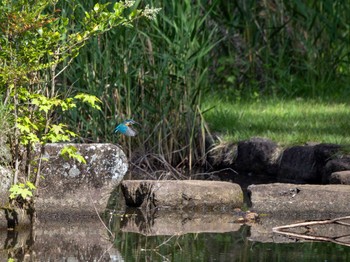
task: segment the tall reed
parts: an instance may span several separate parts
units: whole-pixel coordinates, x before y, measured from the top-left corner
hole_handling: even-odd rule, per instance
[[[208,55],[216,43],[213,39],[217,27],[208,25],[208,16],[211,10],[206,10],[199,2],[171,0],[173,1],[146,1],[151,6],[163,8],[154,22],[139,20],[133,29],[123,28],[113,31],[91,42],[87,48],[81,52],[64,76],[63,87],[66,93],[70,90],[70,85],[74,87],[74,91],[82,91],[96,95],[103,101],[101,112],[94,112],[84,107],[67,116],[85,140],[111,142],[118,143],[128,150],[138,167],[145,166],[192,167],[204,159],[204,125],[199,106],[201,99],[202,89],[208,85],[209,59]],[[114,134],[113,129],[117,123],[131,117],[141,125],[135,127],[139,132],[138,136],[132,139]]]
[[[337,0],[316,1],[312,0],[304,1],[297,0],[287,1],[268,0],[264,1],[247,0],[219,1],[214,10],[212,17],[220,28],[220,33],[223,38],[219,51],[216,55],[216,82],[234,94],[249,96],[255,93],[279,96],[326,96],[337,93],[347,92],[350,72],[350,28],[348,24],[350,20],[350,2]]]

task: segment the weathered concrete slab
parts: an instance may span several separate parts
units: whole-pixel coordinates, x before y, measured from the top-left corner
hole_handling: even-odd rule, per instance
[[[42,169],[42,174],[44,178],[41,180],[35,205],[38,216],[45,215],[65,213],[66,215],[72,213],[82,213],[80,214],[94,213],[95,209],[99,212],[103,212],[105,208],[111,192],[120,182],[127,171],[128,165],[127,159],[120,147],[112,144],[73,144],[85,159],[87,163],[81,164],[74,160],[64,158],[60,156],[60,151],[67,144],[48,144],[45,148],[44,157],[49,161],[44,161]]]
[[[350,199],[350,185],[306,185],[292,184],[272,183],[274,184],[253,185],[249,186],[248,190],[251,196],[252,208],[255,212],[273,213],[273,217],[283,213],[292,213],[294,212],[299,214],[308,213],[325,213],[329,214],[336,213],[350,213],[350,207],[349,203]]]
[[[243,193],[241,187],[237,184],[226,182],[191,180],[164,180],[160,181],[148,180],[124,180],[121,184],[121,186],[127,206],[136,207],[141,207],[146,209],[157,208],[171,208],[175,209],[198,208],[209,208],[213,209],[242,207],[243,203]]]

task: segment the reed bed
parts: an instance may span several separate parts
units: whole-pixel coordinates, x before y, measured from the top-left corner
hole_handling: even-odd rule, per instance
[[[98,112],[83,106],[69,114],[63,116],[81,136],[81,141],[111,142],[121,144],[128,153],[133,163],[137,163],[138,168],[145,170],[149,167],[162,166],[166,169],[192,168],[205,162],[205,139],[209,131],[205,119],[213,130],[225,133],[229,128],[211,108],[220,105],[220,110],[225,111],[225,103],[239,105],[240,100],[257,101],[263,97],[284,98],[322,98],[331,100],[349,95],[350,27],[350,3],[338,0],[312,1],[278,1],[274,0],[260,1],[249,0],[227,1],[156,1],[148,0],[135,3],[144,7],[148,5],[162,9],[154,21],[138,20],[132,28],[119,28],[91,41],[64,73],[59,83],[62,93],[83,91],[98,96],[102,101],[102,110]],[[116,124],[130,117],[141,124],[135,128],[139,131],[138,136],[132,139],[112,133]],[[233,137],[237,140],[260,134],[240,132]],[[81,11],[93,5],[95,1],[80,1]],[[60,0],[61,9],[69,14],[69,1]],[[203,106],[204,99],[211,107]],[[76,26],[79,26],[79,14],[77,18]],[[304,139],[292,138],[291,140],[300,141]]]
[[[65,73],[62,88],[63,92],[82,91],[98,96],[102,101],[102,108],[100,112],[92,111],[83,106],[65,117],[77,130],[85,141],[111,142],[121,144],[127,151],[134,162],[139,162],[138,166],[174,166],[178,168],[194,166],[204,159],[204,141],[205,135],[203,119],[201,114],[200,107],[202,92],[208,84],[208,78],[210,53],[215,45],[214,36],[217,29],[214,25],[208,30],[208,16],[211,11],[206,9],[200,4],[193,5],[191,1],[179,1],[149,2],[150,6],[163,8],[154,22],[138,21],[133,28],[120,28],[92,41]],[[131,139],[112,133],[116,124],[131,117],[140,124],[135,126],[139,133],[137,137]],[[155,157],[144,159],[146,155]],[[145,160],[140,164],[140,158]]]

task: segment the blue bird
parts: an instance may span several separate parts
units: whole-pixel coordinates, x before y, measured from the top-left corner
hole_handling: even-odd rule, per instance
[[[131,118],[130,120],[126,120],[117,126],[114,130],[115,133],[119,132],[127,136],[134,136],[138,133],[133,129],[132,130],[131,125],[138,123],[133,120]]]

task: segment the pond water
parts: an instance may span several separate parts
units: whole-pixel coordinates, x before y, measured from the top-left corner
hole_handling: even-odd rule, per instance
[[[35,227],[18,229],[14,231],[0,231],[0,262],[17,261],[65,261],[69,262],[92,261],[175,261],[183,262],[194,261],[282,261],[320,261],[324,262],[345,261],[350,261],[350,221],[337,227],[326,225],[317,229],[321,233],[340,236],[345,245],[328,242],[314,242],[291,238],[273,233],[272,228],[278,226],[287,225],[303,221],[325,219],[324,214],[282,214],[278,217],[270,214],[259,214],[261,220],[247,224],[237,223],[237,219],[242,214],[234,210],[204,211],[188,211],[152,210],[152,212],[145,212],[138,209],[126,209],[123,205],[124,201],[120,199],[120,192],[116,192],[116,197],[112,199],[110,206],[114,208],[109,210],[102,219],[95,213],[80,214],[79,216],[61,216],[57,214],[38,216]],[[347,214],[333,214],[331,218],[343,216]],[[245,179],[244,189],[251,183]],[[305,228],[312,232],[316,228]]]
[[[284,261],[349,261],[350,257],[350,248],[334,244],[316,242],[300,243],[265,243],[249,241],[249,226],[244,226],[238,232],[188,234],[181,236],[176,236],[172,237],[166,236],[158,236],[148,237],[133,233],[128,233],[120,234],[121,238],[117,240],[115,245],[120,248],[122,257],[127,261],[221,261]]]
[[[15,261],[156,261],[281,261],[350,261],[350,247],[326,242],[304,242],[272,234],[271,227],[287,221],[276,220],[268,216],[262,217],[259,222],[248,225],[234,223],[234,215],[221,213],[189,213],[169,212],[145,214],[137,210],[125,214],[118,212],[112,212],[105,220],[105,225],[96,217],[75,218],[69,217],[42,219],[36,227],[32,229],[6,232],[0,232],[0,262],[13,258]],[[296,219],[288,219],[288,223]]]

